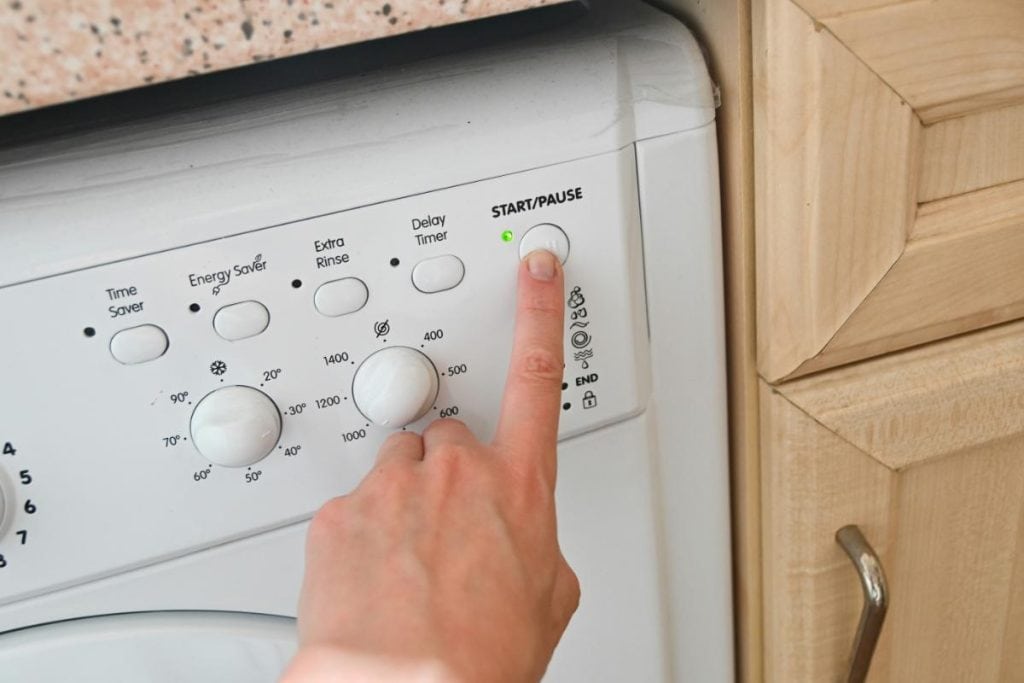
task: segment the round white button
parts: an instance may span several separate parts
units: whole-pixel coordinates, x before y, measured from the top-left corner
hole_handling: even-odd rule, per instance
[[[314,295],[314,305],[318,312],[326,316],[335,317],[349,314],[361,310],[368,300],[368,289],[364,282],[356,278],[344,278],[323,283],[316,291]]]
[[[0,487],[0,534],[2,534],[4,529],[4,522],[6,514],[6,504],[3,489],[4,488]]]
[[[168,347],[168,339],[163,329],[155,325],[145,324],[122,330],[112,337],[109,348],[112,355],[118,362],[128,365],[141,363],[153,360],[163,355]]]
[[[415,266],[412,272],[412,280],[415,287],[420,291],[426,293],[435,293],[451,289],[461,283],[465,274],[465,267],[463,263],[457,256],[449,254],[422,260]]]
[[[218,310],[214,317],[213,323],[215,330],[219,336],[228,341],[235,341],[259,335],[268,327],[270,320],[269,312],[265,306],[257,301],[251,300],[225,306]]]
[[[567,260],[570,246],[568,237],[562,229],[553,224],[539,224],[528,231],[520,241],[519,252],[520,259],[524,258],[530,253],[539,249],[544,249],[556,255],[563,265]]]
[[[278,442],[281,431],[281,416],[276,404],[263,392],[247,386],[229,386],[211,392],[200,401],[193,412],[190,431],[196,449],[210,462],[227,467],[243,467],[254,463],[269,455]]]
[[[352,393],[356,406],[365,417],[378,425],[397,429],[416,421],[430,410],[438,394],[439,382],[437,371],[433,363],[422,353],[409,347],[390,347],[377,352],[365,359],[358,369],[353,380]]]

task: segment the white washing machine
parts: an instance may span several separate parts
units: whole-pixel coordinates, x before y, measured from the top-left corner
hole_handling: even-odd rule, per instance
[[[727,681],[733,680],[723,310],[713,88],[696,42],[681,24],[647,6],[622,2],[569,26],[503,46],[6,151],[0,162],[0,677],[12,681],[274,681],[292,653],[306,522],[323,501],[350,490],[367,471],[388,428],[363,417],[353,377],[365,359],[384,348],[431,362],[439,379],[436,396],[408,429],[420,430],[437,416],[455,415],[486,440],[493,430],[510,348],[515,273],[523,240],[562,241],[568,250],[565,381],[559,454],[559,524],[564,551],[582,581],[583,600],[548,671],[547,681]]]

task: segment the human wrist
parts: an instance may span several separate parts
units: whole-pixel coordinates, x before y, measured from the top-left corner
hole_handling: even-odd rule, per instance
[[[280,679],[280,683],[334,683],[342,679],[347,683],[467,683],[447,666],[436,660],[415,660],[383,655],[351,652],[339,647],[319,645],[301,647]]]

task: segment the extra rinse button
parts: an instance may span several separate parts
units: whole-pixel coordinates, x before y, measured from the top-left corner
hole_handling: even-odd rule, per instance
[[[236,341],[261,334],[268,327],[270,319],[269,312],[265,306],[259,302],[251,300],[225,306],[216,312],[213,322],[214,328],[218,335],[229,341]]]
[[[415,287],[420,291],[426,293],[435,293],[451,289],[460,284],[465,274],[465,268],[463,262],[457,257],[451,254],[431,258],[420,261],[414,268],[412,272],[412,280]]]
[[[137,364],[153,360],[163,355],[168,347],[168,339],[164,330],[155,325],[147,324],[125,329],[116,333],[111,339],[109,347],[112,355],[117,361],[123,364]]]
[[[314,304],[318,312],[325,316],[334,317],[345,315],[356,312],[364,307],[368,299],[368,289],[364,282],[357,278],[345,278],[324,283],[316,291],[314,297]]]
[[[557,256],[563,265],[569,256],[569,239],[563,230],[554,224],[539,224],[528,231],[520,241],[519,250],[520,259],[524,258],[533,251],[540,249],[544,249],[551,252]]]

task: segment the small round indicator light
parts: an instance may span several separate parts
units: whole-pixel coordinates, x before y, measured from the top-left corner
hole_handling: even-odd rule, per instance
[[[506,230],[501,233],[501,237],[502,241],[507,243],[513,241],[514,237],[514,233],[510,230]]]

